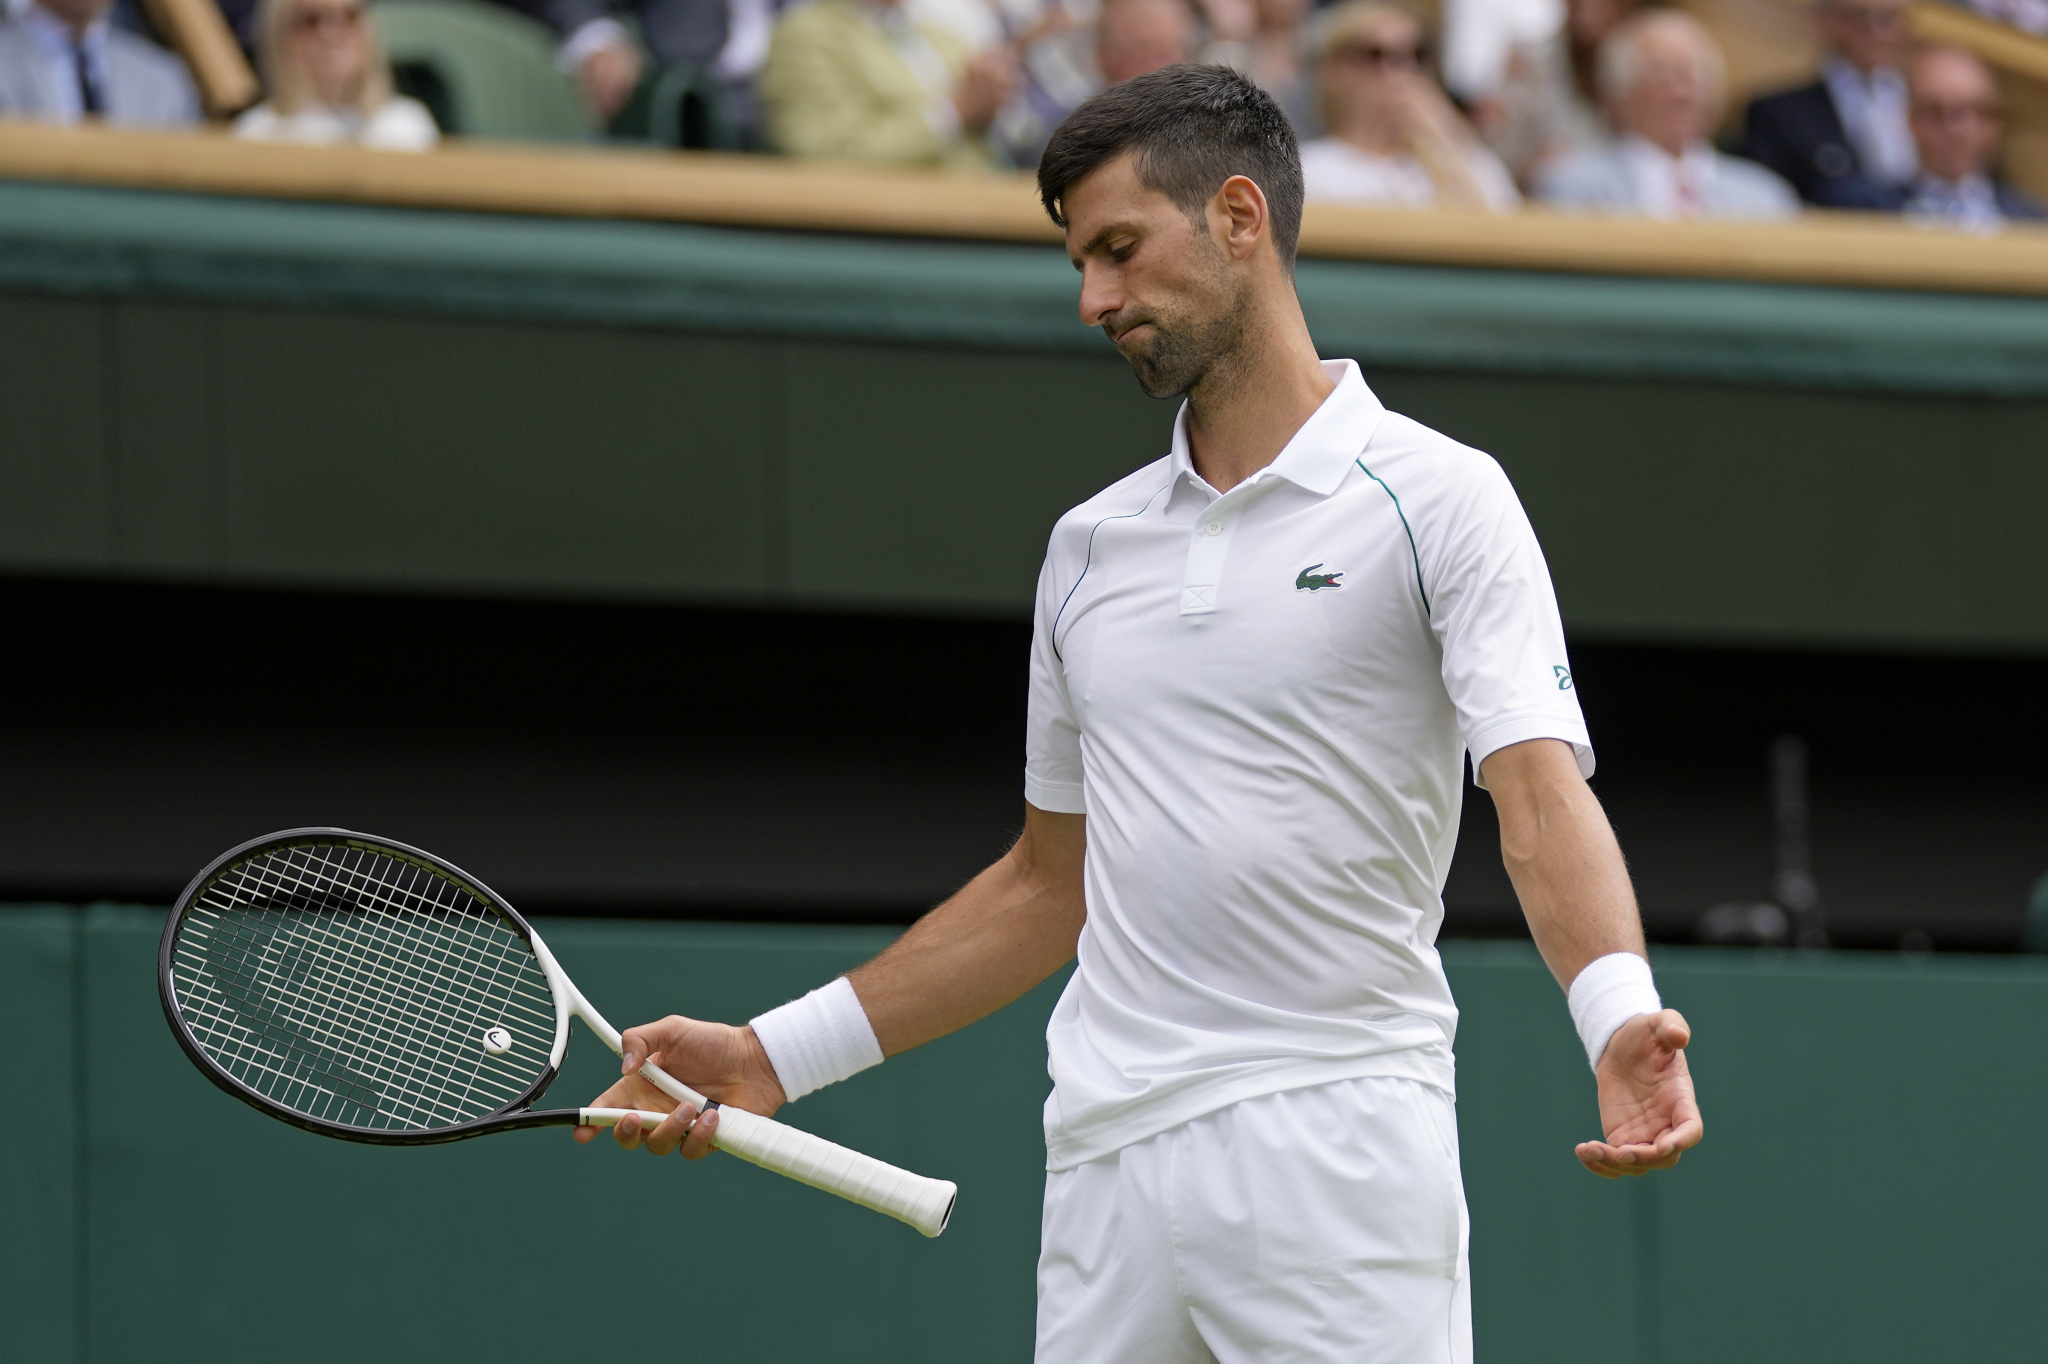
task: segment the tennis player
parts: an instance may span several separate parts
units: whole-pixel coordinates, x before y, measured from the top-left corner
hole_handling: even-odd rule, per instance
[[[1081,275],[1080,317],[1108,334],[1152,397],[1184,396],[1169,452],[1060,519],[1037,586],[1022,835],[1011,850],[869,964],[740,1028],[673,1016],[626,1032],[625,1077],[597,1105],[668,1109],[669,1101],[630,1073],[648,1056],[716,1100],[762,1113],[992,1013],[1078,956],[1052,1020],[1037,1355],[1046,1364],[1420,1364],[1471,1359],[1466,1220],[1453,1101],[1455,1008],[1434,943],[1459,820],[1465,757],[1499,809],[1504,857],[1540,951],[1563,987],[1595,1076],[1603,1138],[1576,1147],[1587,1170],[1614,1178],[1672,1165],[1703,1133],[1684,1056],[1688,1025],[1657,998],[1623,857],[1585,778],[1594,767],[1545,561],[1509,482],[1492,459],[1383,408],[1351,360],[1320,361],[1291,280],[1304,191],[1295,138],[1273,100],[1228,67],[1179,64],[1116,86],[1077,109],[1054,135],[1039,172],[1041,194]],[[680,1108],[646,1134],[630,1119],[614,1130],[622,1144],[704,1156],[719,1115]]]

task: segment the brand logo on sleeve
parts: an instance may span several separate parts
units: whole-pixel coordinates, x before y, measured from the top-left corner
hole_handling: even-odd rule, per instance
[[[1315,591],[1327,588],[1342,588],[1340,580],[1345,574],[1341,571],[1323,573],[1315,571],[1323,568],[1323,564],[1317,563],[1309,566],[1299,573],[1295,582],[1295,590],[1300,591]]]
[[[1573,679],[1570,671],[1565,665],[1554,665],[1553,673],[1557,680],[1557,686],[1559,690],[1568,690],[1573,688]]]

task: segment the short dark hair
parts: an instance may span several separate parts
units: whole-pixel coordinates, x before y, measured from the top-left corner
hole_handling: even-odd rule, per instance
[[[1260,187],[1268,202],[1274,244],[1282,263],[1291,269],[1297,249],[1304,190],[1299,151],[1294,131],[1274,100],[1244,75],[1227,66],[1181,62],[1122,82],[1082,103],[1055,130],[1037,169],[1041,202],[1056,225],[1067,227],[1062,200],[1069,187],[1126,151],[1137,151],[1136,168],[1142,183],[1165,194],[1193,220],[1200,220],[1208,203],[1230,176],[1245,175]]]

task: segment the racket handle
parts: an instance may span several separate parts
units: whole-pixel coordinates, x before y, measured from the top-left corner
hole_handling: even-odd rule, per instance
[[[728,1106],[720,1106],[715,1146],[751,1163],[903,1221],[928,1237],[937,1237],[947,1226],[957,1193],[956,1183],[919,1176],[766,1117]]]
[[[717,1148],[769,1170],[904,1221],[927,1237],[936,1237],[946,1228],[957,1193],[957,1184],[913,1174],[827,1140],[742,1109],[720,1105],[719,1130],[713,1142]],[[642,1110],[587,1108],[579,1110],[579,1119],[584,1125],[612,1127],[630,1113],[638,1114],[644,1130],[652,1130],[665,1115]]]

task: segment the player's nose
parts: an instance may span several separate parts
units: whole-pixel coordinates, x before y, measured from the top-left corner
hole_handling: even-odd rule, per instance
[[[1105,318],[1123,308],[1124,299],[1112,275],[1090,263],[1083,271],[1079,307],[1080,319],[1089,327],[1101,327]]]

